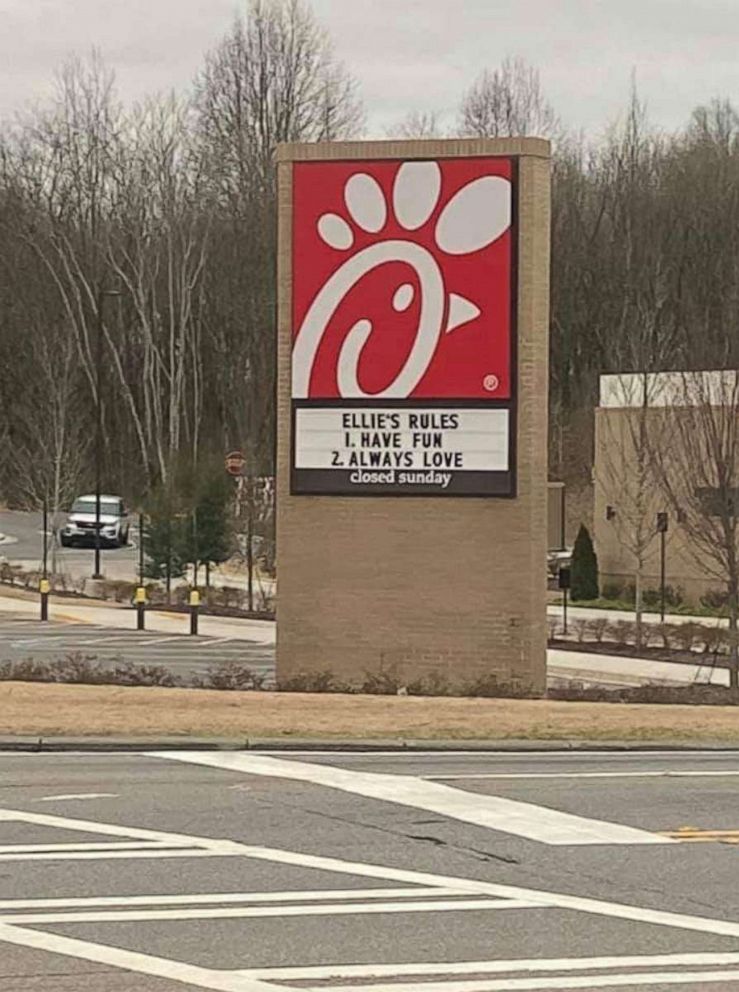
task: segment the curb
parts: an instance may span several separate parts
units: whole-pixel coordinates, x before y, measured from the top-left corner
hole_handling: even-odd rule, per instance
[[[724,742],[659,741],[651,742],[567,740],[492,740],[488,741],[443,740],[425,741],[421,740],[293,739],[289,740],[264,738],[246,739],[214,738],[183,738],[17,737],[0,737],[0,752],[48,753],[83,752],[119,753],[153,751],[290,751],[368,753],[389,751],[394,753],[447,752],[504,754],[508,753],[597,752],[646,753],[660,751],[684,751],[731,752],[739,751],[739,743]]]

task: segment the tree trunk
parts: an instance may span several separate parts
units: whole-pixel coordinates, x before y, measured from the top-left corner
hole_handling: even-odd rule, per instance
[[[729,643],[730,647],[729,654],[729,682],[732,692],[739,691],[739,589],[736,582],[731,582],[729,586]]]
[[[641,565],[638,566],[635,576],[635,647],[640,651],[643,645],[643,617],[642,594],[642,578]]]
[[[247,548],[248,598],[248,610],[253,613],[254,607],[253,585],[254,571],[253,548],[253,517],[251,499],[248,506],[247,529]]]

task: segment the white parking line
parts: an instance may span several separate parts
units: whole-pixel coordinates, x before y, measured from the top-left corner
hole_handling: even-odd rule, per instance
[[[727,777],[739,777],[739,770],[689,770],[685,771],[655,770],[643,771],[601,772],[543,773],[482,773],[440,774],[422,777],[428,781],[487,780],[502,780],[591,779],[657,778],[667,777],[682,778]]]
[[[344,903],[297,905],[240,906],[181,908],[154,910],[137,909],[109,911],[1,914],[0,923],[14,924],[20,926],[34,926],[44,924],[169,921],[174,920],[220,919],[316,916],[365,915],[407,913],[423,913],[508,910],[542,908],[540,903],[524,900],[478,898],[453,901],[397,901],[370,903]]]
[[[218,971],[33,930],[21,926],[128,921],[365,914],[369,913],[452,912],[461,908],[502,911],[528,908],[569,910],[610,918],[739,939],[739,922],[693,916],[481,881],[248,845],[224,839],[200,837],[13,810],[0,810],[0,821],[22,822],[131,840],[150,849],[142,852],[112,851],[106,856],[236,856],[348,876],[399,883],[397,888],[359,890],[303,892],[303,905],[285,905],[292,892],[198,894],[194,897],[180,896],[85,897],[80,900],[7,900],[1,905],[0,941],[51,952],[222,992],[279,992],[263,977],[280,982],[276,969]],[[737,955],[720,958],[714,955],[666,955],[641,958],[563,959],[574,962],[571,967],[556,960],[550,971],[560,971],[560,975],[545,974],[543,968],[525,961],[477,963],[402,965],[340,965],[330,973],[337,978],[432,976],[440,981],[363,985],[365,992],[483,992],[597,988],[679,984],[701,988],[711,982],[738,982]],[[441,975],[503,975],[502,965],[507,965],[507,973],[536,972],[522,977],[441,979]],[[323,978],[313,968],[288,976],[304,980]],[[561,976],[561,972],[617,970],[621,973]],[[330,992],[357,992],[358,985],[334,986]],[[97,852],[76,851],[67,856],[99,856]],[[725,968],[688,972],[686,967]],[[246,907],[230,900],[247,899],[253,904]],[[623,973],[623,969],[638,967],[649,971]],[[18,913],[18,909],[37,909],[41,912]],[[178,851],[164,849],[181,845]]]
[[[328,765],[296,761],[236,752],[154,752],[150,756],[249,774],[298,780],[370,798],[421,809],[468,823],[551,845],[579,845],[608,844],[612,845],[659,844],[665,839],[656,834],[621,824],[587,818],[542,806],[491,795],[473,793],[411,776],[355,771]]]
[[[341,889],[295,890],[239,893],[223,893],[172,895],[88,897],[43,899],[0,900],[0,910],[11,910],[127,906],[154,906],[199,905],[253,903],[267,903],[344,900],[416,898],[430,896],[442,897],[466,895],[466,891],[447,888],[430,888],[418,886],[410,888],[381,887],[365,889]]]
[[[277,992],[274,986],[234,973],[213,970],[153,956],[53,934],[18,928],[0,924],[0,941],[22,947],[63,955],[85,961],[106,965],[136,974],[162,978],[216,992]]]
[[[87,794],[72,794],[44,796],[33,801],[37,802],[78,801],[93,800],[107,798],[119,798],[119,794],[99,793],[89,793]]]
[[[297,967],[273,967],[240,970],[240,974],[269,981],[302,981],[345,978],[368,979],[384,977],[400,978],[406,976],[484,974],[527,972],[586,971],[614,969],[671,967],[680,966],[688,967],[728,965],[739,965],[739,953],[729,952],[658,954],[654,955],[612,956],[544,959],[502,959],[483,961],[445,961],[392,964],[385,963],[352,965],[340,964]],[[355,985],[354,989],[363,989],[364,985]]]
[[[669,985],[702,986],[710,982],[739,982],[739,970],[726,971],[696,972],[652,972],[641,974],[601,975],[534,978],[507,978],[500,980],[476,980],[452,982],[427,982],[364,986],[369,992],[423,992],[524,992],[585,989],[590,990],[597,988]],[[345,986],[331,986],[331,992],[357,992],[357,985]],[[305,989],[306,992],[326,992],[325,987]]]
[[[87,852],[133,849],[139,850],[148,849],[166,849],[161,841],[142,842],[133,840],[128,842],[74,843],[47,844],[41,843],[21,845],[0,845],[0,855],[23,854],[37,852],[63,853],[82,851]]]
[[[61,635],[47,635],[42,637],[38,637],[26,639],[21,639],[12,641],[12,647],[24,647],[31,646],[35,644],[44,644],[62,642],[79,643],[77,637],[74,635],[68,633]]]

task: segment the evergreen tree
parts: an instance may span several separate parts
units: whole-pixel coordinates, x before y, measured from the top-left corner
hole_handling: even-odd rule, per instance
[[[573,601],[587,601],[597,599],[599,594],[598,579],[598,566],[597,557],[589,531],[585,526],[581,525],[574,545],[571,569],[571,594]]]
[[[168,590],[172,579],[182,577],[185,573],[188,559],[186,542],[185,521],[182,514],[177,512],[176,508],[166,492],[160,490],[153,493],[148,501],[143,535],[144,547],[144,573],[146,577],[166,581]]]
[[[232,482],[222,471],[216,474],[209,474],[202,484],[197,502],[194,509],[189,554],[191,560],[195,558],[207,567],[221,563],[229,558],[232,551],[229,516],[229,503],[232,496]]]

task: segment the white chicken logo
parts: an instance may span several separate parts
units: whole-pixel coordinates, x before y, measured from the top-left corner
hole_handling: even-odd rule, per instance
[[[361,231],[380,236],[376,242],[354,253],[328,278],[313,300],[298,331],[293,348],[293,398],[308,398],[313,365],[324,334],[340,302],[365,275],[387,262],[405,262],[417,273],[420,292],[419,320],[413,343],[405,362],[387,387],[375,393],[366,393],[359,384],[358,372],[362,351],[374,328],[366,316],[356,321],[345,336],[337,362],[337,387],[342,398],[382,398],[401,399],[409,397],[429,368],[442,334],[452,331],[481,315],[476,302],[447,289],[439,262],[429,250],[411,239],[429,220],[439,203],[442,183],[441,171],[437,161],[403,162],[396,175],[392,193],[392,209],[399,224],[408,234],[408,239],[380,239],[388,218],[389,206],[379,182],[367,173],[357,172],[346,181],[343,198],[350,218]],[[439,214],[433,238],[440,252],[455,256],[464,255],[484,249],[504,234],[511,225],[511,183],[506,177],[487,175],[470,181],[453,196]],[[339,252],[351,252],[355,239],[351,224],[337,213],[324,213],[318,220],[318,234],[324,243]],[[397,286],[391,301],[396,312],[405,312],[414,300],[415,287],[406,281]]]

